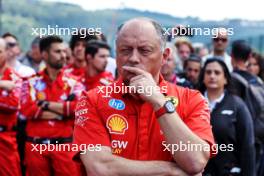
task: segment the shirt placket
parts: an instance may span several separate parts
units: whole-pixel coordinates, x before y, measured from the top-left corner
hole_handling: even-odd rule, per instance
[[[145,103],[140,107],[139,108],[139,114],[138,118],[139,125],[138,123],[139,139],[139,152],[138,154],[139,160],[147,160],[149,155],[149,148],[148,143],[149,145],[148,125],[149,117],[148,117],[150,114],[149,109],[149,105],[146,103]]]

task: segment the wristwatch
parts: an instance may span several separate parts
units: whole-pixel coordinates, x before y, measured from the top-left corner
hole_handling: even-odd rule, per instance
[[[42,104],[42,109],[45,110],[49,110],[49,104],[51,104],[47,101],[44,101],[43,106]]]
[[[43,111],[44,110],[49,110],[49,102],[44,100],[40,100],[42,101],[38,101],[37,105],[41,107]]]
[[[165,103],[161,108],[156,111],[155,112],[156,118],[158,118],[167,113],[172,113],[176,111],[175,108],[174,104],[169,100],[165,102]]]

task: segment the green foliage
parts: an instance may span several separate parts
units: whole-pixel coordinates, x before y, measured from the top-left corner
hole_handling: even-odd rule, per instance
[[[77,28],[84,27],[100,27],[103,33],[105,33],[110,43],[113,43],[114,34],[118,26],[128,19],[135,17],[149,17],[154,19],[161,23],[163,26],[170,27],[180,24],[190,25],[194,27],[204,27],[211,28],[219,26],[230,27],[234,28],[234,35],[231,39],[243,38],[249,40],[256,49],[260,50],[264,50],[263,43],[259,36],[264,35],[264,21],[255,23],[238,19],[218,21],[202,21],[197,18],[190,17],[184,18],[179,18],[164,14],[145,11],[140,11],[133,9],[120,9],[116,10],[110,9],[91,11],[86,11],[79,6],[65,3],[50,2],[37,0],[2,0],[2,6],[1,23],[0,34],[7,32],[14,33],[19,39],[20,44],[23,50],[26,51],[30,45],[31,41],[34,37],[32,28],[36,28],[59,25],[57,27],[73,27]],[[194,36],[191,40],[197,42],[210,43],[210,36]],[[69,40],[70,36],[62,36],[64,39]]]

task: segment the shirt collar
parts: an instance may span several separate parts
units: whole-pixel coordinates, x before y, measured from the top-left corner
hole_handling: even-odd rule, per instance
[[[205,90],[204,96],[207,101],[209,105],[210,111],[212,112],[216,105],[216,104],[220,103],[223,99],[225,95],[225,92],[224,92],[216,99],[212,101],[209,101],[208,94],[207,90],[206,92]]]
[[[39,75],[43,76],[43,80],[44,79],[46,83],[52,83],[52,81],[48,75],[47,70],[47,68],[45,68],[45,69],[39,72]],[[58,82],[60,86],[63,86],[64,85],[62,77],[63,77],[63,70],[61,69],[58,74],[56,80],[55,78],[54,82]]]

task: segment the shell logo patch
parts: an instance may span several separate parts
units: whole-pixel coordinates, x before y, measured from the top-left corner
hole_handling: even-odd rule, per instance
[[[170,100],[173,104],[176,108],[179,102],[178,98],[171,96],[166,96],[166,98],[165,96],[166,100]]]
[[[46,98],[46,94],[43,92],[38,92],[37,95],[37,99],[40,100],[45,100]]]
[[[122,116],[118,114],[114,114],[110,116],[109,116],[106,123],[107,127],[108,128],[110,133],[112,134],[116,134],[123,135],[128,128],[128,123],[126,119]]]

